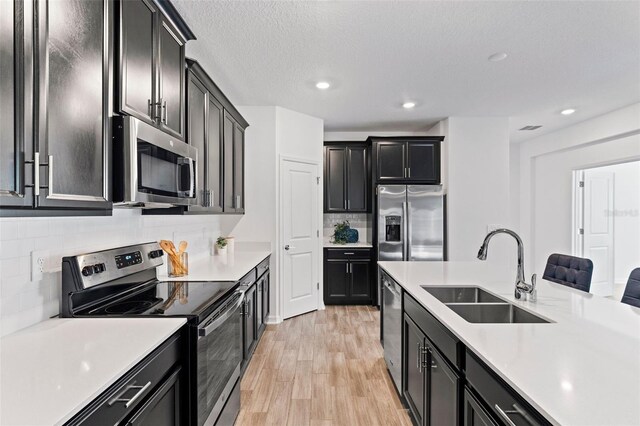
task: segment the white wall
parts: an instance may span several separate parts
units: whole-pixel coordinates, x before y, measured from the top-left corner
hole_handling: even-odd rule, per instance
[[[509,184],[509,131],[508,118],[451,117],[443,125],[442,130],[446,131],[447,201],[449,260],[471,260],[476,259],[477,252],[487,232],[488,225],[506,226],[510,223]],[[489,261],[511,258],[515,250],[515,244],[509,237],[499,236],[491,243]]]
[[[192,256],[197,253],[207,253],[217,236],[228,235],[238,218],[234,216],[142,216],[139,209],[115,209],[111,217],[26,218],[0,218],[0,335],[4,335],[44,320],[59,313],[61,285],[61,257],[69,255],[162,239],[185,240],[189,242],[188,251]],[[35,282],[30,282],[30,255],[33,250],[48,251],[43,279]]]
[[[593,167],[627,161],[634,158],[640,158],[640,104],[635,104],[630,106],[549,134],[521,143],[517,167],[520,175],[519,198],[520,229],[526,246],[525,254],[528,264],[534,264],[537,272],[542,273],[548,255],[554,252],[571,253],[572,202],[572,170]]]
[[[615,194],[614,203],[614,251],[615,259],[614,263],[615,273],[614,279],[616,283],[626,283],[630,274],[633,269],[640,267],[640,160],[615,166],[614,189]]]

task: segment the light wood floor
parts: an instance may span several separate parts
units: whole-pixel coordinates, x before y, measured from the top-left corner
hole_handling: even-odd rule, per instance
[[[241,382],[241,410],[236,422],[236,426],[269,424],[298,426],[307,425],[327,426],[332,425],[412,425],[399,400],[385,366],[382,348],[379,342],[379,311],[373,307],[363,306],[329,306],[326,310],[314,312],[290,319],[278,325],[268,325]]]

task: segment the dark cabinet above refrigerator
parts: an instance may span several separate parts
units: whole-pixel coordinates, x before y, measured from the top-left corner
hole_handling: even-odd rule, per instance
[[[445,137],[439,136],[432,137],[369,137],[367,141],[373,144],[374,160],[373,162],[375,181],[379,183],[412,183],[439,184],[441,180],[440,164],[441,160],[440,146]]]

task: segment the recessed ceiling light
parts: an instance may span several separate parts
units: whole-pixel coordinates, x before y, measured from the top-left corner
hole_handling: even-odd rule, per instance
[[[564,115],[570,115],[576,112],[576,110],[571,108],[567,109],[565,109],[561,111],[561,114]]]
[[[499,52],[493,54],[488,57],[488,60],[492,62],[498,62],[503,60],[507,58],[507,53],[503,52]]]
[[[316,88],[320,89],[321,90],[325,90],[329,88],[331,84],[325,81],[321,81],[316,84]]]
[[[406,102],[401,106],[406,109],[410,109],[414,108],[416,104],[413,102]]]

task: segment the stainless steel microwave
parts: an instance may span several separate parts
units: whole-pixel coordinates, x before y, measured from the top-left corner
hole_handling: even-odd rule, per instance
[[[126,116],[122,117],[114,117],[114,140],[113,153],[114,175],[114,204],[122,206],[156,208],[196,204],[196,187],[197,149],[134,117]]]

